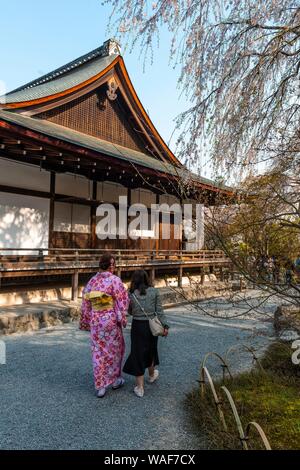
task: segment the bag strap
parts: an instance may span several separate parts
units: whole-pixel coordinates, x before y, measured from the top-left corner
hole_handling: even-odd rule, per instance
[[[134,293],[132,293],[132,296],[135,300],[139,306],[145,316],[149,319],[149,317],[147,313],[139,301]],[[155,315],[156,317],[156,312]]]

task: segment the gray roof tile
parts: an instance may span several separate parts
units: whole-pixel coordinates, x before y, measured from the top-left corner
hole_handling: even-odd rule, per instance
[[[176,168],[174,165],[160,161],[146,154],[88,135],[79,132],[42,119],[34,118],[10,111],[0,110],[0,119],[29,129],[60,140],[83,147],[90,150],[108,155],[112,157],[130,162],[133,166],[137,165],[153,169],[166,174],[175,175],[182,177],[191,177],[195,180],[208,185],[221,188],[225,190],[231,190],[231,188],[221,185],[216,184],[211,180],[201,177],[190,172],[185,168]]]
[[[118,55],[119,54],[113,54],[109,56],[92,58],[89,61],[81,64],[77,61],[74,62],[79,64],[64,72],[53,72],[35,82],[8,94],[0,97],[0,104],[19,103],[38,99],[58,93],[62,92],[79,84],[93,77],[109,66]],[[60,75],[56,78],[52,78],[56,73]],[[45,81],[44,83],[40,83],[41,79]]]

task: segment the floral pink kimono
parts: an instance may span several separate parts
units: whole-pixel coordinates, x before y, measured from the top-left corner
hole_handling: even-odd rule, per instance
[[[97,390],[107,387],[115,382],[121,375],[122,362],[125,350],[125,344],[122,331],[122,327],[126,327],[126,312],[129,302],[127,292],[120,278],[109,272],[99,272],[89,281],[83,292],[82,310],[80,322],[80,329],[90,331],[91,337],[92,356],[95,386]]]

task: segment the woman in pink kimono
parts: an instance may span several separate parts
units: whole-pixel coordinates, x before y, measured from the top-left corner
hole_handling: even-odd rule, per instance
[[[107,253],[102,256],[100,260],[100,270],[88,283],[83,292],[82,310],[80,322],[80,329],[92,332],[91,333],[92,359],[93,363],[94,379],[98,398],[104,397],[107,387],[111,385],[114,390],[119,388],[124,385],[124,380],[121,376],[121,372],[122,362],[125,350],[125,344],[122,329],[127,324],[126,313],[129,301],[127,292],[120,278],[114,275],[115,265],[115,260],[111,254]]]

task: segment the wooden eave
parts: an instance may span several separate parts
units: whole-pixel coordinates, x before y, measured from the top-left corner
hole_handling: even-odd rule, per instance
[[[133,165],[127,162],[90,149],[55,138],[40,133],[0,119],[0,156],[13,159],[19,162],[24,162],[36,164],[41,164],[43,168],[49,171],[66,172],[74,172],[75,165],[79,164],[80,168],[76,170],[76,174],[84,176],[99,181],[111,180],[118,181],[111,170],[109,177],[105,176],[109,165],[117,172],[122,172],[122,179],[120,183],[130,187],[143,187],[157,193],[173,193],[181,178],[179,171],[171,174],[137,164]],[[224,189],[201,181],[192,180],[193,191],[209,195],[209,199],[216,197],[226,200],[234,198],[234,192],[228,189]],[[157,185],[159,179],[168,184],[168,188]],[[65,164],[62,168],[59,161],[65,158]],[[136,176],[138,172],[138,177],[132,183],[132,178]],[[47,157],[47,161],[43,161],[43,155]],[[1,150],[1,145],[5,145],[5,149]]]

